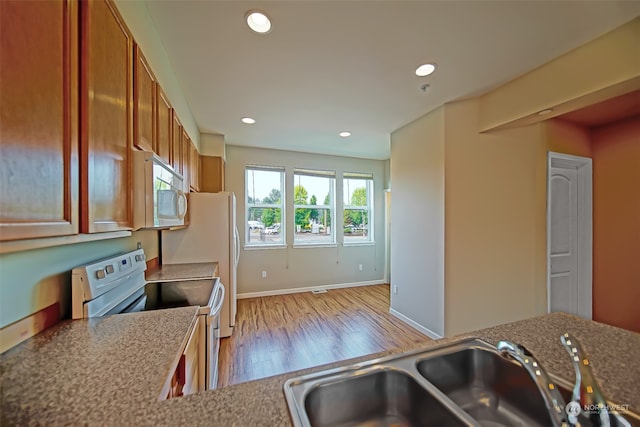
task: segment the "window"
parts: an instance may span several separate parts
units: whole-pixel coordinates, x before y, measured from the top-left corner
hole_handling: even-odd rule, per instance
[[[343,222],[344,244],[352,243],[373,242],[373,174],[356,173],[345,172],[343,176]]]
[[[295,169],[294,174],[294,210],[295,214],[294,229],[294,244],[335,244],[334,220],[335,192],[335,172],[329,171],[320,171],[301,169]]]
[[[246,210],[246,222],[245,241],[247,245],[281,245],[285,243],[284,211],[284,179],[285,173],[284,168],[253,166],[247,166],[245,178]]]

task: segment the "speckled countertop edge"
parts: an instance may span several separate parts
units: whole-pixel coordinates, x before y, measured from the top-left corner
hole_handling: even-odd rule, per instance
[[[573,380],[573,369],[559,340],[561,334],[568,331],[579,339],[590,358],[597,378],[608,398],[618,403],[627,404],[637,412],[640,407],[640,368],[636,355],[640,353],[640,335],[603,324],[587,321],[568,315],[557,313],[481,330],[437,341],[427,341],[423,344],[370,355],[241,384],[168,401],[158,401],[154,393],[140,390],[138,396],[131,395],[139,388],[123,391],[116,372],[105,380],[99,393],[93,393],[92,398],[109,398],[108,404],[89,402],[82,405],[83,398],[71,390],[65,399],[49,399],[47,394],[40,394],[31,387],[20,387],[16,395],[15,385],[11,383],[12,401],[5,400],[5,385],[19,377],[3,354],[0,365],[2,369],[2,425],[57,425],[61,424],[142,425],[288,426],[291,422],[283,392],[283,384],[287,379],[323,370],[356,363],[419,348],[428,348],[470,337],[477,337],[493,344],[504,338],[521,343],[534,353],[550,373],[567,380]],[[146,353],[141,352],[138,356],[140,364],[149,364]],[[28,352],[38,352],[37,344],[31,342]],[[167,349],[161,353],[179,352],[182,341],[173,350]],[[167,378],[158,372],[154,384]],[[59,404],[62,400],[71,402],[66,410]],[[35,366],[34,371],[43,374],[44,369]]]
[[[183,281],[205,279],[209,279],[213,278],[218,264],[217,262],[212,262],[208,263],[196,263],[174,264],[164,264],[160,265],[156,268],[147,271],[145,275],[145,280],[149,283],[156,282],[179,281]]]

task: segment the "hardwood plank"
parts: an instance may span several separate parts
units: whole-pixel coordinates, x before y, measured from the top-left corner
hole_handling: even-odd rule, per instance
[[[236,324],[231,337],[222,339],[219,362],[219,373],[218,388],[261,378],[401,347],[415,346],[431,339],[389,314],[389,285],[370,286],[331,290],[323,294],[301,293],[239,300]]]

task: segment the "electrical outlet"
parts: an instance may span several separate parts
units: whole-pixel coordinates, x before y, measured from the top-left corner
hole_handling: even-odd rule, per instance
[[[358,267],[359,271],[362,271],[363,269],[363,265],[361,264],[360,263]]]
[[[399,286],[396,285],[392,286],[393,294],[396,294],[397,296],[398,292],[398,287]]]
[[[267,271],[262,271],[261,276],[263,279],[267,278]]]

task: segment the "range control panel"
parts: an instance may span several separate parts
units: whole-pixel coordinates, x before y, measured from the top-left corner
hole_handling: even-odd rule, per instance
[[[81,289],[83,300],[88,301],[97,297],[115,287],[130,275],[136,273],[146,270],[146,258],[143,249],[139,249],[130,252],[99,260],[87,265],[72,269],[72,288],[76,287],[80,287],[80,289],[74,289],[74,292]]]

